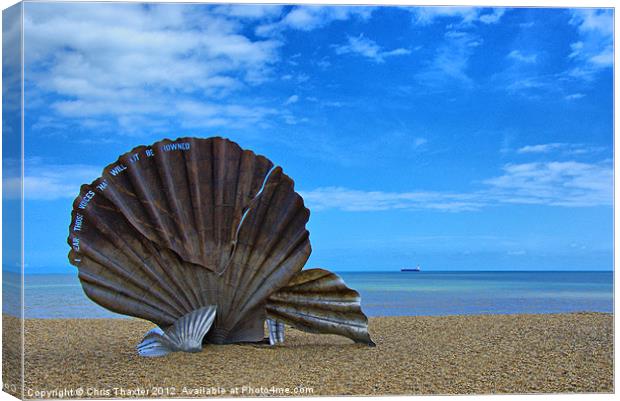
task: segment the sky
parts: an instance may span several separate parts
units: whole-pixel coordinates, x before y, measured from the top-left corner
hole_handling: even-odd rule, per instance
[[[420,264],[423,270],[609,270],[613,269],[613,10],[607,9],[427,7],[243,6],[192,4],[26,3],[24,8],[25,84],[25,237],[26,273],[72,273],[66,241],[72,202],[82,185],[98,177],[105,166],[135,146],[183,136],[224,136],[271,159],[292,177],[311,214],[308,225],[313,252],[306,267],[322,267],[335,271],[395,270]],[[7,180],[3,187],[17,197],[18,180]]]

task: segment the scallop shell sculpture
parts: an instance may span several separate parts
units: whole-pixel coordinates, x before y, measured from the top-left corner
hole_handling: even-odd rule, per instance
[[[205,343],[222,344],[264,341],[266,320],[271,345],[284,341],[284,323],[308,332],[340,334],[357,342],[374,345],[368,333],[368,320],[361,310],[359,293],[348,288],[337,275],[322,269],[302,270],[311,252],[309,233],[306,229],[309,213],[291,178],[266,158],[243,149],[229,139],[215,138],[182,138],[157,142],[150,146],[136,147],[105,168],[102,175],[90,184],[82,185],[79,196],[74,200],[68,239],[70,263],[77,267],[83,290],[89,298],[111,311],[148,320],[159,326],[146,334],[138,349],[140,356],[159,356],[176,351],[197,352]]]

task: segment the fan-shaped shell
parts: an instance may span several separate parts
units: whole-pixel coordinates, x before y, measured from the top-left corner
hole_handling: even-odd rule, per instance
[[[295,192],[293,181],[269,160],[222,138],[180,138],[174,141],[163,140],[152,145],[136,147],[105,168],[101,177],[82,187],[74,202],[68,240],[70,246],[69,261],[78,268],[81,282],[86,295],[99,304],[115,312],[150,320],[169,333],[190,315],[195,320],[195,311],[215,307],[214,323],[207,328],[206,342],[216,343],[260,341],[264,338],[264,324],[269,297],[290,283],[302,269],[311,252],[308,232],[305,227],[310,215],[300,195]],[[145,338],[146,344],[158,355],[165,351],[160,345],[157,332]],[[168,349],[181,349],[205,334],[199,331],[178,337],[188,339],[182,346],[167,344]],[[340,333],[360,341],[359,335],[341,329]]]
[[[285,322],[296,328],[309,332],[339,334],[350,338],[357,342],[375,346],[368,333],[368,320],[361,310],[359,293],[347,287],[344,282],[338,275],[323,269],[309,269],[302,271],[295,275],[287,285],[269,297],[266,308],[268,318]]]
[[[188,352],[199,352],[202,348],[202,344],[204,337],[212,325],[216,312],[216,306],[207,306],[196,310],[182,317],[166,330],[166,332],[158,328],[153,329],[146,333],[143,340],[137,347],[139,355],[143,356],[152,357],[163,356],[171,352],[181,351]]]
[[[278,168],[272,169],[271,161],[222,138],[182,138],[175,141],[167,140],[135,148],[104,169],[102,176],[89,185],[84,185],[74,203],[68,241],[72,248],[68,260],[77,267],[85,293],[96,302],[113,311],[147,319],[165,328],[195,309],[209,305],[217,305],[216,321],[208,336],[215,342],[254,341],[263,339],[264,303],[270,294],[287,283],[303,266],[310,253],[308,233],[305,227],[309,214],[300,196],[294,191],[293,181]]]

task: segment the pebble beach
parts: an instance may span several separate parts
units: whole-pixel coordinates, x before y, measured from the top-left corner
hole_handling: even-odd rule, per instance
[[[26,398],[96,398],[133,397],[283,396],[455,394],[613,392],[613,315],[608,313],[564,313],[532,315],[483,315],[428,317],[379,317],[370,319],[370,331],[376,347],[354,344],[348,339],[330,335],[307,334],[287,327],[285,345],[274,347],[255,345],[208,345],[198,354],[175,353],[163,358],[139,358],[133,348],[153,324],[135,319],[26,319],[25,324],[25,340]],[[7,370],[14,366],[16,354],[5,350],[4,383],[16,380]],[[4,333],[16,333],[9,328],[20,325],[17,319],[4,315]],[[6,347],[16,343],[13,338],[5,338]]]

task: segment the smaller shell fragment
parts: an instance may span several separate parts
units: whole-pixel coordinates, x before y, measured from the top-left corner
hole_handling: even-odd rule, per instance
[[[140,356],[153,357],[166,356],[168,353],[181,351],[188,352],[200,352],[202,349],[202,342],[204,337],[211,327],[215,318],[216,310],[216,305],[212,305],[200,308],[185,315],[164,331],[159,328],[155,328],[146,333],[141,343],[137,345],[137,350]]]
[[[275,345],[279,343],[283,343],[285,338],[284,332],[285,328],[284,323],[273,319],[267,319],[267,324],[269,332],[269,341],[271,346]]]
[[[290,325],[299,330],[314,333],[325,333],[341,335],[349,338],[359,343],[375,346],[368,332],[368,319],[361,310],[360,297],[359,293],[347,287],[342,279],[337,275],[325,269],[312,269],[302,270],[293,277],[287,285],[271,295],[266,305],[267,317]]]

